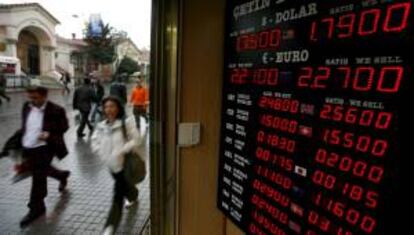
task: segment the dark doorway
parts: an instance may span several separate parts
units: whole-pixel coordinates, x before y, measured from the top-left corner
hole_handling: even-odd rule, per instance
[[[35,75],[39,75],[40,73],[39,65],[40,67],[39,58],[39,46],[37,45],[29,45],[28,48],[28,64],[29,74]]]

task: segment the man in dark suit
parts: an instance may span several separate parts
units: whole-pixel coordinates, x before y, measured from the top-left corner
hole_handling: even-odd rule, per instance
[[[99,114],[99,119],[97,120],[100,120],[103,114],[102,113],[101,103],[105,94],[105,90],[101,83],[99,78],[92,80],[94,94],[93,109],[91,116],[91,120],[94,124],[96,120],[96,115]]]
[[[93,88],[90,85],[91,82],[89,78],[86,78],[83,85],[75,90],[75,91],[73,99],[73,109],[78,110],[81,114],[81,122],[77,131],[77,136],[80,138],[84,136],[85,135],[83,132],[86,125],[87,125],[90,131],[91,134],[93,130],[93,127],[89,120],[89,116],[92,106],[92,101],[93,103],[95,97]]]
[[[22,112],[22,136],[21,138],[23,150],[23,157],[25,158],[32,173],[32,185],[29,204],[29,213],[21,220],[20,224],[21,228],[26,226],[39,217],[46,213],[46,209],[44,199],[47,195],[47,175],[60,181],[59,190],[61,192],[65,189],[70,172],[68,171],[62,171],[57,169],[51,165],[53,157],[56,156],[61,160],[67,155],[68,151],[65,144],[63,136],[68,129],[68,122],[65,111],[62,107],[47,100],[48,89],[41,87],[32,87],[27,90],[28,97],[30,101],[24,104]]]

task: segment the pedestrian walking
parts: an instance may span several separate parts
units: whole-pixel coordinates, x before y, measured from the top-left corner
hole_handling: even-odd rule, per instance
[[[62,92],[63,96],[65,94],[65,90],[67,94],[70,94],[70,90],[69,85],[71,83],[71,79],[70,74],[66,72],[67,73],[62,73],[61,81],[64,86],[64,88]]]
[[[122,74],[123,75],[118,76],[115,81],[111,84],[110,89],[110,93],[108,93],[112,96],[118,97],[118,98],[121,102],[123,106],[126,104],[127,100],[127,89],[124,83],[124,82],[126,75]]]
[[[146,125],[148,122],[147,109],[149,102],[149,100],[148,89],[142,85],[142,81],[138,80],[135,87],[132,92],[131,94],[130,101],[132,103],[133,107],[133,115],[134,113],[137,128],[140,129],[140,118],[143,117]]]
[[[116,97],[111,96],[103,99],[103,104],[105,120],[98,124],[91,140],[92,150],[101,157],[105,164],[109,169],[115,181],[113,200],[112,204],[104,229],[104,234],[113,234],[117,229],[122,217],[122,209],[124,205],[124,199],[126,199],[127,207],[134,205],[137,201],[138,195],[138,191],[135,185],[128,180],[125,174],[125,155],[135,150],[143,139],[138,132],[133,118],[126,118],[124,108],[120,100]]]
[[[96,117],[98,114],[100,118],[103,116],[101,104],[102,104],[102,100],[105,94],[105,90],[101,83],[99,79],[93,79],[92,81],[92,85],[94,93],[93,108],[93,110],[91,114],[91,120],[94,124],[97,118]]]
[[[68,122],[64,108],[52,102],[47,100],[48,90],[43,87],[32,87],[27,90],[28,97],[30,101],[23,104],[22,118],[23,116],[21,131],[22,135],[21,140],[23,150],[22,154],[24,159],[27,161],[27,165],[32,173],[32,184],[29,205],[28,203],[29,210],[28,214],[21,220],[20,226],[25,227],[45,213],[46,209],[44,199],[47,195],[47,176],[60,180],[59,191],[64,192],[70,172],[57,169],[51,165],[52,160],[55,156],[62,160],[68,153],[63,136],[68,129]]]
[[[90,131],[90,135],[93,131],[93,127],[89,120],[89,115],[92,107],[92,103],[94,99],[94,92],[90,84],[91,83],[90,79],[86,78],[85,80],[84,78],[84,84],[80,87],[76,89],[73,98],[73,109],[79,111],[81,115],[81,119],[80,124],[77,130],[77,136],[80,138],[86,135],[83,132],[86,125],[87,125]]]

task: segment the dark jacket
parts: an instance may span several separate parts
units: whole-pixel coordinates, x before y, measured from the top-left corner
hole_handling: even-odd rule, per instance
[[[110,89],[110,95],[118,97],[121,101],[124,106],[127,101],[127,90],[126,86],[122,83],[119,82],[115,82],[111,84]]]
[[[93,89],[94,89],[95,96],[95,100],[94,101],[99,104],[102,100],[104,96],[105,92],[104,87],[100,84],[95,84]]]
[[[74,94],[73,101],[73,109],[77,109],[81,112],[89,112],[91,109],[93,100],[94,101],[95,96],[94,91],[91,87],[87,85],[83,85],[83,86],[76,89]]]
[[[60,106],[49,101],[46,105],[44,112],[43,127],[43,131],[51,133],[46,142],[51,151],[53,155],[58,157],[59,159],[63,159],[68,153],[66,145],[64,141],[64,133],[69,129],[68,120],[64,108]],[[29,102],[26,102],[23,107],[22,116],[22,133],[25,133],[26,127],[26,121],[31,109]]]
[[[5,75],[0,73],[0,89],[4,90],[6,88],[7,84],[7,80],[5,76]]]

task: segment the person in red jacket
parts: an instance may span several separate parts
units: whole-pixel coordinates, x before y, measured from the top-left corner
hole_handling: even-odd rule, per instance
[[[142,81],[138,79],[136,86],[133,90],[130,99],[131,104],[132,102],[133,108],[133,113],[135,117],[136,125],[139,130],[140,127],[140,117],[142,116],[145,120],[146,123],[148,123],[147,109],[149,104],[149,98],[148,89],[142,85]]]

